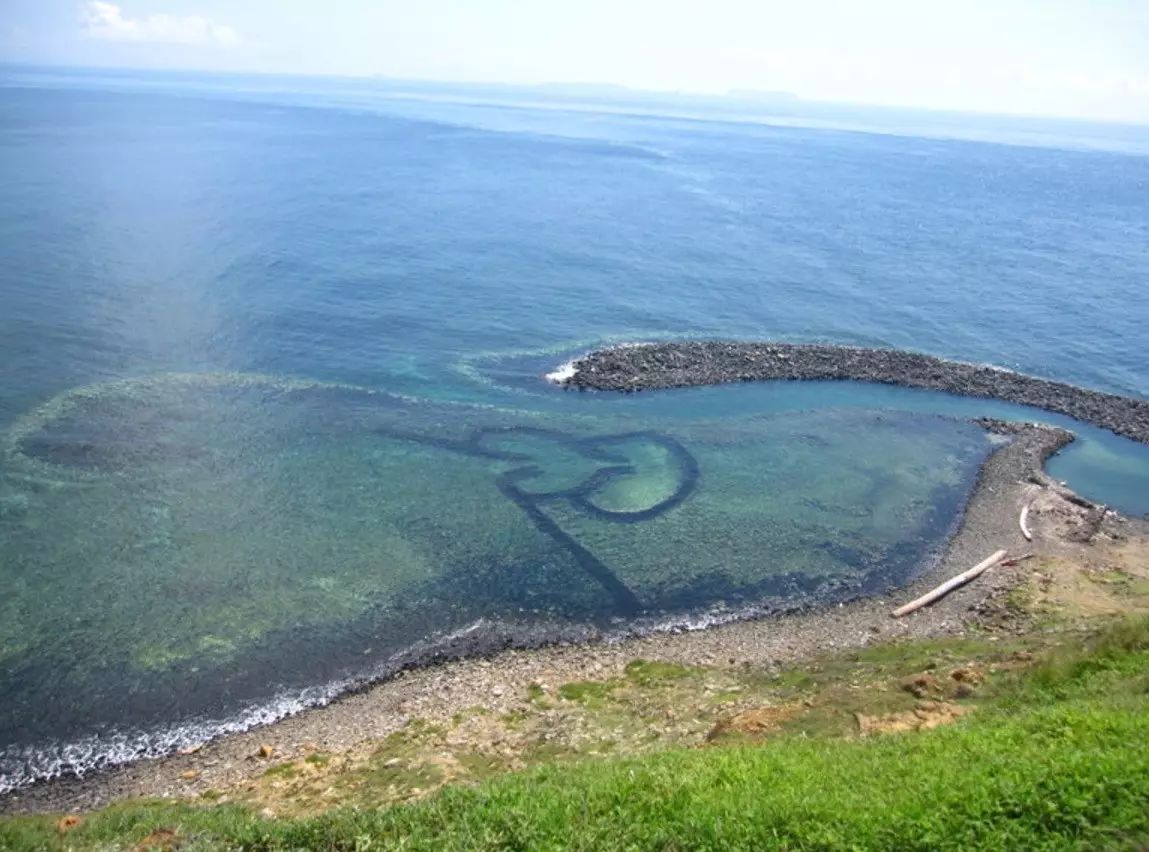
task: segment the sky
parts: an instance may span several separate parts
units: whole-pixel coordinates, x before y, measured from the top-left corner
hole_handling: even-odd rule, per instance
[[[41,64],[388,77],[444,81],[520,83],[607,83],[652,90],[718,94],[731,90],[787,91],[807,99],[972,111],[1062,116],[1149,123],[1149,0],[649,0],[184,0],[0,0],[0,60]]]

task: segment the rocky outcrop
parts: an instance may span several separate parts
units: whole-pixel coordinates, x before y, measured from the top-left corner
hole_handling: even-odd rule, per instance
[[[832,345],[753,342],[690,341],[631,345],[597,351],[574,362],[574,373],[562,381],[566,387],[631,392],[640,390],[764,380],[844,380],[890,384],[945,392],[965,396],[991,398],[1063,414],[1149,445],[1149,401],[1087,389],[989,366],[958,362],[913,352]]]

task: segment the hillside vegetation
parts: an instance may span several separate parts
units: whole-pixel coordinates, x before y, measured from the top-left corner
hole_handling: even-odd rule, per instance
[[[358,786],[354,804],[307,816],[268,819],[245,804],[125,803],[80,818],[16,817],[0,823],[0,846],[7,849],[414,849],[554,849],[1140,848],[1149,843],[1149,618],[1138,616],[1108,622],[1087,636],[1070,628],[1043,634],[1047,649],[1039,653],[961,640],[880,647],[813,665],[809,675],[780,676],[781,688],[807,690],[799,711],[742,713],[715,727],[706,747],[668,749],[633,758],[560,758],[467,786],[449,786],[418,802],[373,808],[370,778]],[[874,715],[853,708],[853,732],[829,721],[826,696],[840,695],[843,683],[870,682]],[[628,671],[628,679],[654,689],[689,678],[688,672],[647,665]],[[566,690],[577,700],[606,703],[611,688]],[[949,657],[968,661],[948,677],[936,663]],[[910,695],[912,711],[892,709],[892,695]],[[394,778],[384,773],[375,780],[393,786]],[[883,675],[891,690],[876,688]]]

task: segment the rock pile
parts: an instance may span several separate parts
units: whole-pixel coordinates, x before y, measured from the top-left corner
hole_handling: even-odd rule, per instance
[[[633,345],[596,351],[573,363],[574,373],[562,382],[568,387],[631,392],[640,390],[764,380],[846,380],[898,385],[974,397],[992,398],[1063,414],[1149,445],[1149,401],[1096,391],[987,366],[957,362],[913,352],[832,345],[753,342],[689,341]]]

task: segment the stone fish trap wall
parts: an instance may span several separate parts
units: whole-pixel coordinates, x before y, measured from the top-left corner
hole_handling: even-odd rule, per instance
[[[1149,401],[1097,391],[988,366],[952,361],[924,354],[903,351],[820,344],[703,341],[640,344],[600,350],[575,361],[575,373],[562,384],[574,388],[631,392],[642,390],[767,380],[843,380],[888,384],[946,392],[956,395],[996,399],[1062,414],[1149,446]]]
[[[603,590],[613,636],[712,623],[851,597],[902,578],[896,574],[867,575],[868,586],[792,572],[769,575],[747,590],[758,603],[697,615],[687,594],[669,601],[645,599],[642,588],[618,573],[623,567],[569,529],[551,511],[556,500],[583,517],[604,522],[628,539],[648,521],[658,524],[673,509],[689,510],[698,488],[700,462],[675,437],[656,431],[615,431],[593,434],[530,427],[471,424],[472,428],[453,428],[451,437],[381,425],[373,416],[363,421],[351,417],[350,426],[365,435],[437,447],[449,452],[499,463],[490,467],[491,484],[537,531],[571,556],[569,566]],[[41,440],[44,426],[65,415],[84,419],[84,401],[100,402],[99,392],[69,394],[66,404],[48,405],[10,438],[8,450],[38,474],[64,471],[86,486],[98,478],[155,459],[155,454],[133,444],[149,439],[147,433],[125,433],[113,419],[107,448],[98,441],[74,443],[81,435],[65,431],[60,440]],[[595,633],[591,627],[549,622],[527,626],[476,621],[468,630],[393,655],[361,677],[325,683],[319,691],[251,706],[261,722],[276,718],[407,667],[457,656],[470,656],[503,647],[531,647],[552,642],[584,640]],[[180,723],[170,729],[130,731],[109,751],[106,742],[66,743],[64,753],[35,751],[15,756],[21,782],[161,754],[191,739],[202,739],[224,730],[240,730],[257,722],[244,714],[208,717],[197,730]],[[627,444],[656,445],[661,487],[645,499],[618,502],[602,496],[634,470],[643,471],[642,451],[628,457]],[[270,386],[275,399],[284,394],[319,394],[313,412],[326,422],[332,393],[363,396],[355,389],[279,384],[255,378],[241,380],[240,385],[260,392]],[[292,636],[269,632],[267,641],[246,652],[252,672],[272,670]],[[550,477],[549,449],[559,449],[592,461],[574,477]],[[206,379],[191,377],[174,382],[180,390],[229,385],[229,377]],[[189,447],[160,444],[160,457],[182,459]],[[119,386],[132,401],[152,387],[148,382]],[[216,712],[212,690],[200,690],[203,712]],[[519,452],[518,436],[524,444],[545,443],[541,452]],[[323,640],[311,634],[295,638],[314,650]],[[659,614],[668,601],[671,609],[690,608],[689,616]],[[898,552],[893,561],[901,565],[909,554]],[[385,402],[391,398],[372,393],[365,397]],[[541,472],[545,485],[531,480]],[[410,630],[407,621],[395,630]],[[400,421],[410,429],[406,414]]]
[[[611,597],[619,615],[635,615],[644,607],[631,589],[624,584],[610,568],[563,529],[541,509],[539,503],[545,499],[565,498],[582,511],[599,519],[627,523],[636,523],[656,517],[679,505],[691,495],[699,480],[698,462],[676,439],[655,432],[645,431],[581,438],[557,431],[531,427],[505,427],[476,430],[463,440],[452,440],[388,429],[375,430],[388,438],[407,440],[470,455],[497,460],[524,463],[498,474],[496,485],[501,494],[520,508],[539,531],[567,549],[581,568],[603,586]],[[609,446],[638,440],[654,443],[666,449],[676,464],[678,478],[674,492],[656,504],[637,511],[616,511],[602,508],[594,502],[594,494],[615,479],[637,472],[624,456],[610,452]],[[590,459],[606,463],[582,482],[569,488],[542,492],[523,490],[521,481],[543,472],[530,455],[484,446],[484,439],[493,435],[521,435],[547,438]]]

